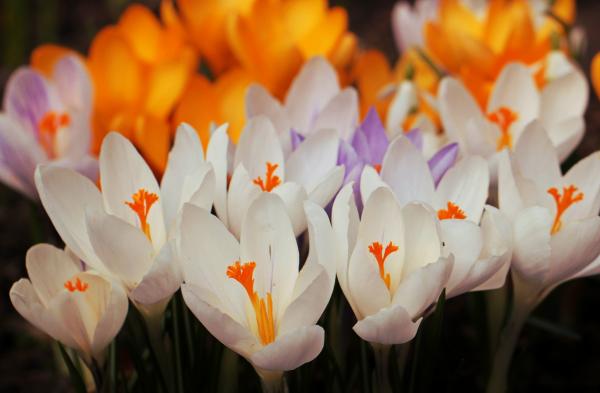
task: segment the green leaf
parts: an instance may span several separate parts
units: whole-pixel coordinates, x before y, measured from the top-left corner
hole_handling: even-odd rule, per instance
[[[69,374],[73,387],[77,393],[87,393],[86,386],[82,377],[75,366],[71,358],[66,351],[63,345],[59,342],[57,342],[60,352],[69,372]]]

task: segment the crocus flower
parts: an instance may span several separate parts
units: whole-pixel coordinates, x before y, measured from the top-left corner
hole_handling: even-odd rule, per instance
[[[36,173],[36,182],[42,203],[61,237],[71,250],[90,266],[100,272],[117,278],[126,289],[129,296],[141,310],[151,316],[160,315],[170,297],[178,288],[182,280],[177,257],[177,222],[181,206],[188,201],[206,209],[211,209],[215,182],[211,166],[203,160],[202,148],[194,130],[184,124],[178,130],[174,146],[170,154],[167,168],[160,187],[149,167],[131,143],[118,133],[110,133],[104,140],[100,155],[101,191],[87,179],[71,170],[45,166],[39,167]]]
[[[106,348],[121,329],[126,317],[128,309],[127,297],[121,286],[94,271],[83,271],[81,261],[69,251],[64,251],[48,244],[39,244],[29,249],[26,256],[26,267],[30,279],[21,279],[14,283],[10,291],[10,298],[13,305],[22,316],[35,326],[63,344],[77,351],[89,367],[94,360],[102,364]]]
[[[595,55],[592,61],[590,73],[593,87],[597,96],[600,97],[600,53]]]
[[[490,206],[484,209],[488,194],[489,182],[489,172],[486,162],[480,157],[472,156],[464,158],[447,171],[436,186],[428,164],[420,152],[407,138],[402,137],[395,140],[390,146],[383,161],[380,175],[371,167],[365,168],[361,180],[362,201],[367,201],[373,191],[381,187],[390,188],[401,206],[414,202],[426,204],[436,210],[440,229],[439,235],[443,242],[443,255],[454,255],[454,263],[451,275],[447,285],[447,296],[452,297],[468,291],[497,288],[503,285],[509,265],[511,250],[511,242],[509,237],[502,234],[510,225],[498,210]]]
[[[233,172],[227,189],[227,167],[228,142],[225,134],[215,139],[214,149],[207,153],[218,158],[210,159],[214,165],[217,178],[217,187],[215,205],[217,213],[235,236],[239,237],[243,220],[253,200],[263,193],[274,193],[280,196],[284,202],[296,235],[301,234],[306,228],[306,221],[302,210],[303,202],[308,199],[323,207],[327,205],[341,186],[344,174],[344,167],[336,165],[339,140],[336,130],[328,129],[318,130],[308,137],[286,158],[278,135],[268,118],[264,116],[258,116],[249,120],[236,147],[232,163]]]
[[[545,68],[543,64],[551,50],[553,37],[564,37],[565,33],[563,26],[544,12],[538,15],[526,0],[491,0],[483,12],[474,12],[457,0],[440,0],[437,18],[426,23],[424,28],[425,46],[424,50],[442,69],[451,75],[462,80],[481,106],[486,106],[490,88],[505,66],[512,62],[519,62],[536,67],[536,80],[545,81]],[[552,8],[551,12],[567,23],[571,23],[574,18],[574,0],[558,1]]]
[[[529,298],[524,300],[537,305],[550,290],[585,269],[600,253],[600,218],[598,214],[600,207],[600,179],[597,175],[600,170],[600,153],[594,153],[579,162],[562,177],[557,156],[540,123],[535,122],[527,127],[512,156],[504,153],[499,164],[499,207],[512,222],[514,243],[513,274],[519,282],[533,291]]]
[[[14,72],[7,83],[4,101],[4,112],[0,114],[0,181],[33,199],[38,198],[34,183],[34,175],[36,164],[50,164],[74,169],[95,180],[97,176],[97,160],[90,156],[91,131],[90,126],[93,94],[89,75],[84,64],[74,55],[65,55],[56,61],[48,77],[30,67],[23,67]]]
[[[96,89],[96,101],[94,111],[94,149],[98,151],[105,135],[110,131],[118,131],[134,142],[152,168],[161,174],[164,170],[171,141],[171,125],[168,120],[197,64],[197,55],[176,27],[168,23],[162,24],[156,16],[147,8],[139,4],[130,5],[124,12],[116,25],[104,27],[95,37],[90,45],[88,62]]]
[[[185,205],[181,228],[181,243],[185,281],[181,289],[186,304],[211,334],[228,347],[247,359],[261,376],[294,369],[316,357],[323,347],[324,331],[316,323],[329,301],[335,282],[335,241],[329,220],[323,209],[308,200],[303,206],[309,228],[310,248],[307,260],[300,270],[298,247],[292,225],[283,202],[277,195],[264,193],[252,202],[245,217],[239,243],[219,219],[205,210],[189,205]]]
[[[583,136],[585,126],[583,116],[588,98],[588,87],[584,77],[577,68],[566,66],[569,71],[562,71],[560,76],[539,92],[528,68],[515,62],[505,67],[495,84],[485,111],[481,110],[474,99],[457,79],[446,78],[442,81],[438,97],[442,122],[449,139],[458,142],[464,153],[484,156],[493,162],[497,159],[497,153],[505,149],[512,149],[517,143],[526,125],[533,120],[537,119],[543,124],[559,155],[560,161],[564,160],[577,145]]]
[[[353,329],[362,339],[374,343],[390,345],[403,343],[413,339],[423,317],[436,302],[447,282],[453,266],[452,256],[444,257],[438,223],[434,212],[426,206],[413,203],[401,207],[391,191],[383,186],[372,193],[367,201],[360,219],[352,194],[352,185],[348,184],[340,192],[333,203],[332,220],[337,248],[337,277],[343,292],[357,319]]]
[[[414,46],[422,47],[424,43],[423,33],[423,29],[426,22],[435,18],[437,14],[438,0],[417,0],[413,6],[405,1],[398,2],[394,7],[392,13],[392,24],[396,45],[401,53]]]
[[[560,170],[559,159],[541,124],[534,122],[527,127],[517,144],[513,154],[505,151],[500,157],[498,189],[500,210],[510,219],[514,244],[512,263],[513,303],[510,317],[500,337],[488,386],[488,392],[504,392],[511,358],[524,323],[530,313],[555,287],[568,280],[594,273],[597,266],[594,261],[600,253],[600,177],[600,153],[596,152],[578,162],[563,176]]]
[[[259,115],[267,115],[282,138],[286,154],[291,150],[290,129],[306,137],[321,129],[329,128],[337,130],[340,139],[349,140],[352,136],[358,124],[358,100],[356,91],[350,87],[341,90],[335,70],[327,60],[321,57],[314,57],[305,64],[292,83],[283,105],[270,95],[265,89],[258,85],[251,86],[248,90],[246,100],[246,110],[249,118]]]
[[[360,127],[356,130],[351,143],[340,141],[338,164],[345,165],[345,173],[344,184],[353,182],[359,210],[363,208],[360,196],[359,180],[365,166],[369,165],[379,171],[382,165],[384,157],[389,145],[388,137],[376,111],[372,109],[367,115]],[[436,152],[428,162],[434,181],[436,185],[449,168],[453,165],[458,154],[458,144],[450,144]],[[418,128],[404,135],[419,149],[423,150],[423,135]]]

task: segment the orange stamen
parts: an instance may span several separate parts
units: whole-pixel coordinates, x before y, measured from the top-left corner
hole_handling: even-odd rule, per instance
[[[260,176],[253,180],[253,183],[259,186],[263,191],[270,192],[276,187],[281,184],[281,180],[278,176],[274,174],[279,165],[277,164],[273,164],[267,161],[266,166],[266,171],[265,182]]]
[[[127,206],[128,206],[137,214],[140,221],[140,225],[142,230],[149,240],[152,241],[151,237],[150,226],[147,221],[148,214],[153,204],[159,199],[156,194],[147,192],[145,189],[139,189],[138,192],[132,195],[133,202],[124,201]]]
[[[88,288],[89,286],[90,285],[80,280],[80,278],[76,278],[75,284],[70,280],[69,280],[64,283],[64,287],[71,292],[79,291],[80,292],[85,292]]]
[[[563,191],[562,196],[556,187],[548,188],[547,192],[554,198],[556,205],[556,213],[552,228],[551,229],[551,234],[556,234],[561,228],[562,224],[561,217],[566,210],[573,204],[582,201],[585,195],[582,192],[576,193],[578,190],[577,186],[571,185],[567,187],[563,187]]]
[[[447,209],[442,209],[438,210],[438,219],[442,220],[449,219],[465,219],[466,216],[463,210],[459,208],[459,206],[449,201],[447,203]]]
[[[380,173],[382,168],[382,165],[380,164],[377,164],[373,165],[373,166],[377,173]]]
[[[510,132],[510,128],[514,122],[518,120],[518,115],[510,109],[503,106],[498,109],[494,112],[488,114],[487,117],[490,121],[496,123],[499,127],[502,135],[498,138],[497,145],[497,151],[500,151],[506,148],[512,149],[513,145],[513,141],[512,136]]]
[[[70,117],[67,113],[59,113],[52,111],[48,111],[38,123],[39,137],[39,142],[50,158],[55,158],[56,156],[54,145],[56,134],[60,128],[69,126],[70,122],[71,122]]]
[[[267,345],[275,340],[275,324],[273,310],[273,305],[271,293],[267,292],[266,299],[260,298],[253,288],[254,284],[253,272],[257,264],[253,261],[242,264],[236,260],[233,265],[228,266],[226,273],[228,277],[236,280],[244,287],[253,306],[258,330],[258,334],[263,345]]]
[[[379,269],[380,276],[384,282],[387,288],[390,289],[391,282],[391,278],[389,273],[385,273],[385,269],[384,265],[386,260],[389,255],[399,250],[399,248],[390,241],[384,250],[382,244],[378,242],[374,242],[368,247],[369,251],[375,258],[377,262]]]

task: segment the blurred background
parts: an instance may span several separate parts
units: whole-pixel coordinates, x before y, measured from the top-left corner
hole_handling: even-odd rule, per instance
[[[568,283],[557,290],[537,309],[525,328],[513,364],[513,375],[516,391],[528,392],[539,389],[549,392],[567,391],[600,392],[600,278],[589,278]],[[68,379],[60,374],[54,367],[52,347],[43,335],[22,320],[13,309],[8,298],[9,289],[13,282],[24,275],[24,254],[33,241],[61,244],[41,209],[0,184],[0,392],[70,392]],[[0,0],[0,94],[11,71],[28,62],[31,50],[42,43],[58,43],[85,53],[95,33],[102,27],[116,22],[120,14],[131,1],[121,0]],[[433,378],[436,391],[461,391],[482,390],[485,366],[481,358],[481,324],[475,320],[486,318],[478,314],[482,308],[477,304],[483,298],[462,296],[447,303],[440,359],[444,361],[429,378]],[[393,61],[397,56],[390,25],[390,13],[395,2],[391,0],[366,1],[362,0],[329,1],[345,7],[350,15],[350,28],[360,39],[361,47],[380,49]],[[587,48],[581,64],[588,77],[591,56],[600,50],[600,0],[579,0],[576,24],[583,27],[587,34]],[[586,116],[587,130],[585,138],[565,167],[600,148],[600,103],[591,90],[590,101]],[[160,0],[139,1],[156,11]]]

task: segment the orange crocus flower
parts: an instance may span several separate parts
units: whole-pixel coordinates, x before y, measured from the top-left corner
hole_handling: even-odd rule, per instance
[[[437,20],[429,22],[424,27],[426,53],[447,72],[462,79],[481,105],[485,106],[492,84],[506,64],[517,61],[528,65],[542,64],[536,77],[541,87],[545,79],[544,60],[553,47],[553,39],[565,34],[563,24],[568,24],[572,22],[575,10],[573,0],[561,0],[556,2],[551,10],[553,17],[544,17],[543,21],[536,24],[532,10],[526,0],[491,0],[483,18],[478,17],[458,0],[441,0]]]
[[[600,53],[597,53],[594,57],[591,64],[591,72],[590,70],[592,83],[597,96],[600,97]]]
[[[283,98],[292,80],[305,61],[316,55],[323,55],[337,68],[342,84],[348,84],[351,78],[350,65],[355,55],[357,44],[356,37],[347,31],[348,19],[346,11],[340,7],[328,8],[326,0],[252,0],[195,2],[190,0],[178,0],[181,21],[191,40],[203,56],[216,79],[212,82],[201,76],[196,76],[191,80],[177,109],[174,121],[185,120],[197,128],[206,145],[209,122],[230,122],[230,136],[237,142],[245,117],[244,100],[246,88],[252,83],[260,83],[279,99]],[[203,91],[197,91],[199,86],[204,87]],[[200,105],[209,101],[210,105]]]
[[[110,130],[117,130],[130,139],[142,153],[155,171],[160,173],[164,168],[170,144],[170,126],[168,119],[180,97],[197,63],[195,52],[183,39],[181,32],[174,24],[162,24],[150,10],[143,6],[135,4],[127,8],[116,25],[105,27],[96,35],[90,46],[88,64],[94,81],[95,93],[94,128],[94,146],[97,152],[103,138]]]

